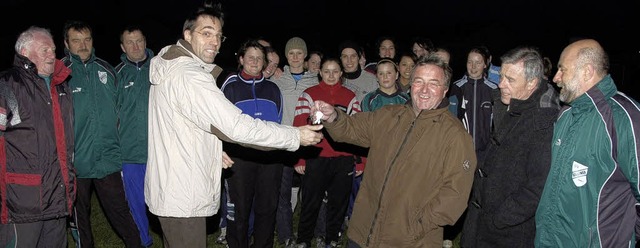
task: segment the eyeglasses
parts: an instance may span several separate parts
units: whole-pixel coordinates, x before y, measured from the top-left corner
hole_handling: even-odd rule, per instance
[[[412,82],[412,85],[419,86],[427,86],[427,88],[431,89],[436,90],[444,86],[444,84],[439,84],[432,82],[426,82],[418,80]]]
[[[207,39],[217,38],[221,43],[225,41],[227,37],[221,34],[222,33],[217,34],[211,33],[213,32],[205,31],[201,32],[199,31],[195,31],[195,30],[193,31],[203,36]]]

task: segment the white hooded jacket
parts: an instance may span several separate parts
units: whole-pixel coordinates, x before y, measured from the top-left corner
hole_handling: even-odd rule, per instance
[[[151,213],[165,217],[203,217],[215,215],[219,207],[222,164],[222,139],[242,144],[247,144],[296,151],[300,143],[300,134],[297,128],[259,120],[244,114],[228,100],[216,85],[215,77],[211,74],[220,69],[214,64],[207,64],[191,52],[190,43],[180,39],[177,44],[165,47],[151,60],[150,75],[151,86],[149,97],[148,157],[144,191],[146,203]]]

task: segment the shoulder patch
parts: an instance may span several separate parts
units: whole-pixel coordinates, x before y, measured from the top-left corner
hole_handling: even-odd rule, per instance
[[[469,171],[470,169],[470,162],[469,160],[465,160],[465,162],[464,160],[462,166],[465,171]]]

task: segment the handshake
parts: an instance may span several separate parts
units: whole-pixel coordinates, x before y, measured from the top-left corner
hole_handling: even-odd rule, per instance
[[[314,145],[320,142],[323,137],[322,132],[316,132],[323,128],[322,121],[328,122],[332,122],[336,119],[337,115],[333,106],[323,101],[315,101],[313,106],[311,108],[311,114],[309,118],[311,124],[299,127],[298,127],[301,133],[300,145],[305,146]]]

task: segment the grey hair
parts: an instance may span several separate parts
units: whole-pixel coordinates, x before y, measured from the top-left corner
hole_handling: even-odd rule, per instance
[[[37,34],[43,34],[47,36],[52,39],[53,39],[53,37],[49,29],[44,28],[35,26],[32,26],[28,28],[28,29],[24,31],[19,35],[15,44],[15,49],[16,53],[20,53],[22,49],[25,49],[30,46],[33,41],[34,41],[36,33]]]
[[[501,57],[502,64],[515,64],[521,61],[523,62],[525,80],[530,81],[534,79],[538,79],[538,82],[543,82],[544,78],[544,64],[543,59],[540,53],[537,48],[533,47],[518,47],[509,51],[502,56]]]
[[[412,70],[410,82],[413,82],[414,78],[415,70],[420,66],[427,65],[429,64],[437,66],[443,69],[444,73],[444,82],[447,87],[448,88],[450,84],[453,72],[452,73],[452,68],[446,63],[438,56],[433,53],[430,53],[430,54],[426,56],[419,59],[414,66],[413,70]]]

